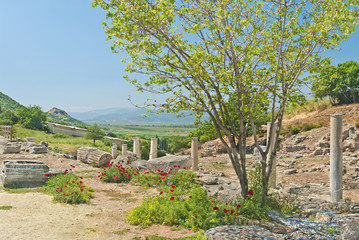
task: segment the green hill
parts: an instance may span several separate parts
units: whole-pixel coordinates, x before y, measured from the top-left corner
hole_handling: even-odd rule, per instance
[[[74,118],[69,115],[63,110],[57,108],[53,108],[46,113],[47,115],[48,120],[54,122],[62,124],[80,127],[86,126],[87,124]]]
[[[0,92],[0,107],[3,109],[16,110],[18,108],[23,107],[23,106],[8,96]]]

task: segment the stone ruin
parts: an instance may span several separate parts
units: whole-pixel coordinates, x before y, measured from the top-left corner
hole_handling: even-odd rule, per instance
[[[87,147],[81,147],[77,150],[77,154],[78,160],[84,163],[90,164],[92,165],[93,164],[96,166],[105,166],[113,159],[111,154],[110,154],[107,152],[99,150],[95,148]]]
[[[40,161],[28,160],[3,160],[0,169],[0,186],[9,187],[36,187],[44,185],[48,178],[49,173],[49,169],[47,165]]]
[[[32,154],[36,154],[47,153],[48,143],[46,142],[41,141],[40,144],[36,144],[35,140],[36,139],[32,137],[28,137],[23,140],[25,141],[21,143],[21,150],[28,152]]]

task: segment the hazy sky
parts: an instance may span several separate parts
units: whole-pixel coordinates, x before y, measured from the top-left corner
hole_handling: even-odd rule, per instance
[[[18,0],[14,1],[0,0],[0,91],[26,106],[33,105],[40,105],[46,111],[55,106],[69,112],[118,107],[130,107],[131,105],[127,99],[129,94],[133,95],[138,103],[143,102],[147,95],[135,92],[135,88],[124,80],[122,76],[128,74],[123,70],[125,65],[120,62],[124,55],[123,53],[114,54],[109,50],[110,42],[105,41],[105,35],[101,24],[105,19],[105,11],[99,8],[92,8],[89,0]],[[335,64],[351,60],[359,61],[359,31],[351,36],[349,40],[342,44],[342,51],[332,52],[326,55],[332,57]]]

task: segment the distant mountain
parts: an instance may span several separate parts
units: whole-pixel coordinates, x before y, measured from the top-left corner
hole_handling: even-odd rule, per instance
[[[47,115],[48,120],[68,125],[76,126],[78,127],[88,125],[83,122],[72,117],[63,110],[59,109],[54,107],[46,113]]]
[[[23,107],[22,105],[8,96],[0,92],[0,105],[1,109],[17,110],[15,109]]]
[[[108,108],[110,109],[93,110],[93,111],[78,113],[74,112],[68,113],[72,116],[85,122],[92,123],[92,122],[105,123],[114,123],[131,124],[135,123],[150,124],[157,124],[155,123],[164,124],[193,124],[195,120],[195,116],[184,117],[179,117],[178,119],[176,114],[160,113],[162,114],[151,113],[147,113],[147,110],[142,108]],[[146,117],[141,116],[146,113]]]

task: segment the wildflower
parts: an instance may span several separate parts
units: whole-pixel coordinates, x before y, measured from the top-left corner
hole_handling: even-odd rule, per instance
[[[174,190],[172,189],[169,191],[174,192]]]
[[[248,193],[248,195],[252,196],[253,195],[253,191],[251,190],[249,190]]]
[[[175,188],[175,186],[172,186],[172,188]]]
[[[79,190],[82,192],[83,192],[83,189]]]
[[[189,198],[192,198],[192,196],[189,196]]]
[[[242,206],[239,204],[238,203],[237,208],[240,208]]]
[[[45,176],[49,176],[49,174],[45,174]]]
[[[186,167],[183,167],[183,169],[186,169]]]
[[[232,214],[236,211],[233,210],[231,210],[231,214]]]
[[[229,211],[225,209],[224,212],[225,213],[227,213]]]
[[[171,197],[170,200],[174,200],[174,197]]]
[[[164,193],[162,191],[158,194],[162,195]]]
[[[212,208],[214,209],[212,210],[218,210],[220,209],[216,206]]]

